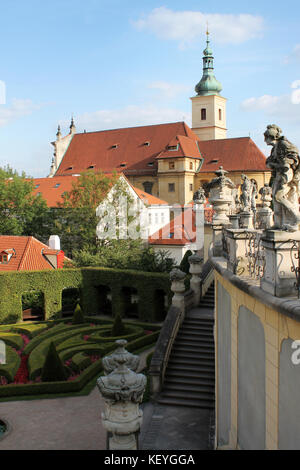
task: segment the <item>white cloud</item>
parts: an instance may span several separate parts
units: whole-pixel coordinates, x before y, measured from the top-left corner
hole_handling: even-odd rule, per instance
[[[184,121],[190,124],[191,120],[191,116],[190,114],[177,109],[167,108],[162,108],[152,105],[148,105],[143,107],[132,105],[121,109],[111,110],[101,110],[93,112],[87,112],[81,115],[75,117],[75,124],[78,129],[85,129],[89,131],[109,129],[125,127],[131,127],[143,125],[149,125],[156,124],[179,121]],[[65,122],[64,125],[68,126],[69,122]]]
[[[9,123],[9,122],[30,114],[35,110],[40,109],[41,105],[37,105],[33,103],[31,99],[18,99],[14,98],[9,106],[5,105],[0,105],[0,126],[3,126]]]
[[[208,21],[209,29],[213,34],[214,41],[222,43],[230,43],[237,44],[253,38],[262,37],[263,26],[264,22],[262,17],[249,14],[206,14],[199,11],[174,11],[165,7],[160,7],[152,10],[150,14],[134,22],[134,26],[140,31],[144,30],[149,31],[155,35],[160,39],[179,41],[180,47],[184,48],[196,41],[199,37],[203,37]]]
[[[268,95],[264,95],[258,98],[252,97],[245,100],[241,103],[241,109],[245,111],[257,112],[258,111],[263,111],[266,115],[276,117],[278,120],[283,119],[300,123],[300,80],[296,80],[291,83],[292,92],[282,95],[276,96]]]
[[[285,63],[299,62],[300,60],[300,44],[296,44],[293,49],[292,53],[285,57],[284,62]]]
[[[169,99],[173,99],[174,98],[178,95],[184,92],[184,93],[189,91],[190,87],[181,84],[177,84],[161,81],[156,81],[149,84],[148,88],[156,90],[158,90],[162,96]]]

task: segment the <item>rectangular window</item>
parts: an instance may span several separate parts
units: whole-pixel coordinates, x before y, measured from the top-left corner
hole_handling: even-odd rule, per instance
[[[155,224],[158,224],[158,215],[159,214],[155,213]]]
[[[190,169],[193,170],[193,162],[190,162]]]
[[[201,120],[206,120],[206,108],[202,108],[201,111]]]
[[[175,163],[173,162],[169,162],[169,167],[170,171],[171,169],[175,169]]]
[[[222,118],[222,111],[223,110],[219,109],[219,119],[221,122]]]
[[[168,186],[169,189],[167,190],[170,192],[175,192],[175,183],[169,183]]]
[[[190,191],[193,191],[193,184],[190,184]]]

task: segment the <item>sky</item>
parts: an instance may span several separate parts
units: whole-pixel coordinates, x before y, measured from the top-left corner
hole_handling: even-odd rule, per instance
[[[195,95],[194,87],[202,77],[202,58],[206,39],[205,30],[208,21],[216,77],[223,85],[222,96],[227,98],[227,137],[250,136],[267,156],[270,152],[263,142],[263,133],[267,125],[274,123],[280,126],[285,136],[300,148],[300,2],[295,0],[278,1],[254,0],[248,4],[237,1],[155,0],[26,0],[0,0],[0,167],[8,166],[33,177],[48,176],[53,152],[52,144],[59,123],[64,136],[68,132],[72,114],[79,132],[101,130],[169,122],[184,121],[191,126],[191,97]]]

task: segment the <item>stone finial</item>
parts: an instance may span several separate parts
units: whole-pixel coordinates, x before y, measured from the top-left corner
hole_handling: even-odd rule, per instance
[[[186,276],[186,273],[182,272],[180,269],[176,268],[174,268],[170,273],[170,280],[173,282],[179,281],[183,281]]]
[[[193,200],[195,204],[204,204],[206,200],[205,191],[202,187],[198,187],[200,188],[195,192],[193,196]]]
[[[189,256],[188,260],[190,264],[201,264],[203,261],[203,256],[202,258],[199,254],[195,253],[193,255]]]
[[[214,209],[213,224],[218,225],[224,225],[229,224],[228,214],[234,198],[233,193],[235,186],[231,179],[226,176],[227,172],[221,165],[215,173],[217,177],[212,179],[208,185],[209,195],[209,200],[212,204]]]
[[[118,346],[116,350],[111,354],[103,358],[102,361],[105,373],[108,374],[115,370],[118,365],[119,358],[123,358],[125,360],[124,364],[131,370],[136,371],[139,365],[140,360],[139,356],[133,355],[124,348],[127,344],[127,340],[123,339],[115,340],[116,345]]]

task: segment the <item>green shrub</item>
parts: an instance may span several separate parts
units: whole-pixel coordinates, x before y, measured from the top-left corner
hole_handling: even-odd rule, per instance
[[[72,324],[76,325],[77,324],[81,324],[85,322],[85,319],[81,308],[79,303],[78,303],[75,308],[73,317],[72,322]]]
[[[6,345],[6,364],[0,364],[0,376],[3,376],[7,378],[9,382],[13,382],[15,376],[19,368],[21,361],[20,357],[15,350],[8,345]]]
[[[124,325],[120,314],[118,312],[115,318],[111,331],[111,336],[114,337],[118,337],[126,334],[126,329]]]
[[[56,350],[54,342],[51,342],[49,348],[44,365],[42,371],[41,377],[43,382],[64,381],[67,379],[66,370],[65,372],[64,366]]]

